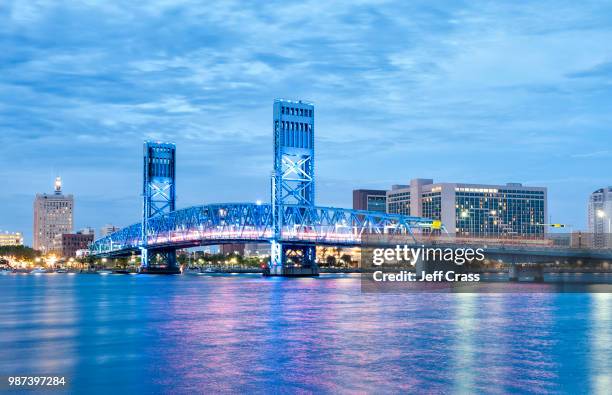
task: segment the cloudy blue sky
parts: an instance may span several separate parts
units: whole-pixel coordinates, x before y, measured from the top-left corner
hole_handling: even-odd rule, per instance
[[[277,1],[255,2],[168,0],[129,1],[59,0],[1,0],[0,5],[0,172],[4,187],[0,196],[0,229],[25,232],[29,243],[32,225],[32,201],[36,192],[51,191],[54,175],[63,176],[65,191],[76,195],[76,228],[114,223],[122,226],[138,220],[142,141],[149,138],[176,141],[178,148],[178,207],[208,202],[267,200],[271,161],[271,110],[274,97],[301,98],[316,104],[318,204],[350,206],[353,187],[384,188],[419,176],[437,180],[488,183],[520,182],[549,188],[549,211],[554,221],[585,227],[587,194],[612,182],[612,4],[605,1],[486,2],[482,1]]]

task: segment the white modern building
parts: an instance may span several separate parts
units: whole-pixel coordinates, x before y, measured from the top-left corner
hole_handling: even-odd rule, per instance
[[[509,183],[505,185],[468,184],[464,183],[434,183],[432,179],[412,179],[409,185],[395,185],[387,193],[387,212],[424,217],[442,221],[449,233],[461,236],[515,236],[543,237],[546,232],[547,204],[547,189],[543,187],[529,187],[516,183]]]
[[[0,232],[0,246],[22,246],[23,244],[23,235],[19,232],[10,232],[6,231],[4,232]]]
[[[62,185],[60,176],[55,179],[55,189],[53,194],[37,194],[33,206],[34,215],[33,238],[33,248],[47,254],[54,249],[54,240],[57,235],[73,233],[73,218],[74,200],[72,195],[63,195],[61,189]]]
[[[608,247],[612,246],[610,235],[612,231],[612,186],[599,189],[595,191],[590,195],[588,205],[588,223],[589,233],[593,234],[592,238],[595,247]]]

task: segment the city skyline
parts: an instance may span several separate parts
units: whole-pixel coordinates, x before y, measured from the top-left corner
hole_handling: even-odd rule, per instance
[[[611,38],[609,5],[599,2],[572,6],[520,5],[448,4],[437,9],[429,5],[388,4],[380,7],[316,4],[252,7],[227,3],[202,8],[191,2],[153,2],[144,7],[109,5],[69,7],[42,1],[35,5],[14,1],[0,7],[3,58],[0,62],[0,154],[3,159],[0,174],[10,187],[0,198],[0,229],[23,232],[31,245],[31,205],[36,193],[51,192],[53,177],[62,175],[66,192],[75,195],[75,229],[135,223],[140,215],[140,152],[143,139],[171,140],[177,143],[177,207],[224,201],[269,200],[272,129],[271,103],[275,97],[300,98],[316,103],[317,193],[320,204],[349,207],[353,188],[385,188],[419,177],[447,181],[498,184],[512,182],[549,187],[549,212],[554,222],[571,223],[575,229],[586,229],[588,195],[612,183],[606,169],[612,164],[609,127],[611,95],[604,89],[612,74],[606,48]],[[64,12],[74,23],[62,24]],[[413,15],[411,21],[394,14]],[[108,18],[93,18],[98,12]],[[278,35],[287,28],[292,34]],[[86,23],[87,34],[80,33]]]

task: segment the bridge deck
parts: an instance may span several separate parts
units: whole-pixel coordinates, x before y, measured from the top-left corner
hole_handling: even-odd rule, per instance
[[[238,203],[220,203],[186,208],[148,219],[147,247],[182,248],[200,245],[245,242],[264,242],[272,239],[272,216],[270,204]],[[397,234],[413,236],[413,229],[431,227],[433,221],[425,218],[365,211],[329,207],[286,205],[283,209],[282,241],[306,244],[354,246],[361,246],[363,234]],[[90,248],[92,255],[127,254],[142,247],[142,223],[136,223],[110,235],[95,241]]]

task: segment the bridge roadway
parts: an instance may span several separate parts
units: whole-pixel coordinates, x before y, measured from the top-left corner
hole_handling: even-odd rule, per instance
[[[566,245],[556,245],[548,239],[542,240],[498,240],[494,239],[488,240],[475,240],[458,238],[453,241],[447,240],[435,240],[423,241],[424,247],[441,248],[482,248],[486,259],[499,261],[509,264],[535,264],[576,263],[580,261],[584,263],[589,262],[607,262],[612,263],[612,249],[596,248],[579,248]]]
[[[185,208],[148,219],[147,248],[171,248],[175,249],[227,243],[267,242],[273,239],[271,204],[251,203],[219,203]],[[310,245],[361,246],[365,234],[389,234],[404,235],[416,243],[414,229],[431,228],[433,221],[425,218],[358,210],[315,206],[283,205],[281,241]],[[95,241],[89,249],[93,256],[125,256],[140,250],[142,243],[142,223],[136,223]]]
[[[427,248],[454,249],[482,249],[486,260],[495,260],[510,264],[546,264],[567,263],[607,262],[612,264],[612,248],[594,248],[583,246],[577,247],[571,245],[570,234],[549,234],[541,238],[507,237],[477,237],[455,236],[444,232],[438,235],[416,234],[414,238],[416,246]],[[395,236],[372,234],[364,238],[363,245],[392,247],[396,245],[411,244],[404,236]]]
[[[286,205],[283,209],[282,241],[286,241],[308,245],[359,246],[376,245],[380,242],[447,248],[483,248],[487,259],[501,260],[506,263],[550,263],[581,260],[612,261],[612,249],[573,248],[568,245],[556,245],[553,240],[495,239],[477,239],[455,238],[451,236],[425,237],[414,230],[432,227],[432,221],[424,218],[330,207]],[[219,203],[186,208],[149,219],[148,240],[149,247],[178,249],[197,246],[230,243],[269,242],[272,237],[272,220],[270,204],[245,203]],[[137,223],[95,241],[90,249],[93,256],[126,256],[140,251],[142,223]]]

